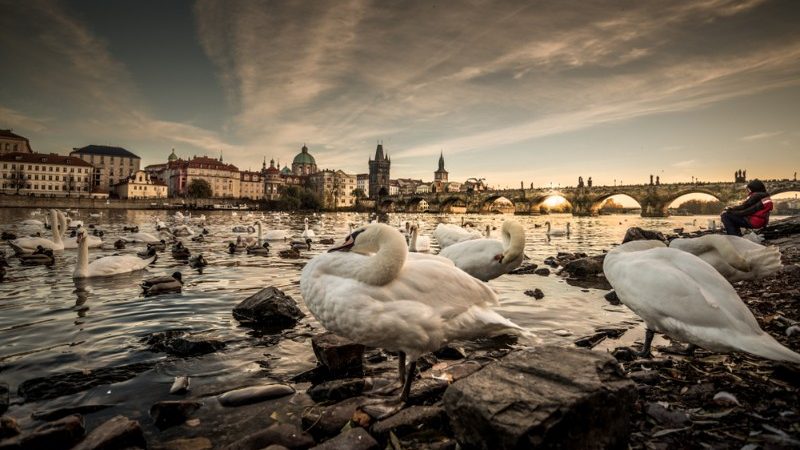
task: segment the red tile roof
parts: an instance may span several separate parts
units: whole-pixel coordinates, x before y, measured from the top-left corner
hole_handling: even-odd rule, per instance
[[[60,155],[53,153],[49,154],[39,153],[9,153],[0,155],[0,161],[5,162],[19,162],[26,163],[47,164],[68,165],[86,167],[94,167],[89,163],[84,161],[79,158],[68,156]]]

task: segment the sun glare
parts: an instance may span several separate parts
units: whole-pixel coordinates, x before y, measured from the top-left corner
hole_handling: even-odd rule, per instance
[[[566,202],[566,199],[562,197],[558,196],[553,196],[555,197],[550,197],[544,201],[544,205],[548,207],[553,207],[561,205]]]

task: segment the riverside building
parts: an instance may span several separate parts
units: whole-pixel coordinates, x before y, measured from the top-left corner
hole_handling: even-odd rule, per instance
[[[79,158],[55,154],[31,153],[8,153],[0,155],[0,185],[3,194],[12,194],[42,196],[54,196],[65,197],[69,196],[82,197],[92,196],[91,184],[92,166]]]
[[[29,143],[28,139],[13,133],[12,130],[0,130],[0,155],[11,153],[33,153]]]
[[[112,186],[130,176],[140,169],[141,158],[133,153],[121,147],[98,145],[89,145],[81,148],[74,148],[70,156],[77,157],[90,164],[94,167],[91,179],[92,187],[92,191],[109,193]]]
[[[150,175],[145,170],[137,170],[134,174],[113,186],[113,191],[119,198],[124,199],[130,198],[135,199],[162,198],[166,198],[168,194],[168,190],[166,184],[158,180],[151,179]]]

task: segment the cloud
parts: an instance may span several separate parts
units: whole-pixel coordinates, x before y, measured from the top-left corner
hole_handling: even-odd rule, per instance
[[[47,130],[48,123],[51,120],[47,118],[37,118],[29,116],[19,111],[0,105],[0,122],[4,126],[12,129],[19,128],[41,132]]]
[[[740,138],[741,141],[749,141],[760,140],[776,136],[783,134],[782,130],[775,132],[764,132],[746,136]]]
[[[674,167],[681,168],[687,168],[691,167],[697,162],[693,159],[689,160],[686,160],[677,162],[671,165]]]

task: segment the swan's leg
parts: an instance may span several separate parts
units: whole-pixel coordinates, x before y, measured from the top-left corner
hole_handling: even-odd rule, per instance
[[[398,351],[398,366],[399,379],[401,383],[405,383],[406,373],[406,354],[402,351]]]
[[[408,400],[410,393],[411,385],[412,381],[416,374],[416,359],[409,364],[408,372],[403,388],[402,393],[400,398],[401,402],[406,403]]]
[[[647,358],[653,357],[650,351],[655,332],[649,329],[646,329],[645,338],[644,344],[641,351],[634,354],[638,357]]]

